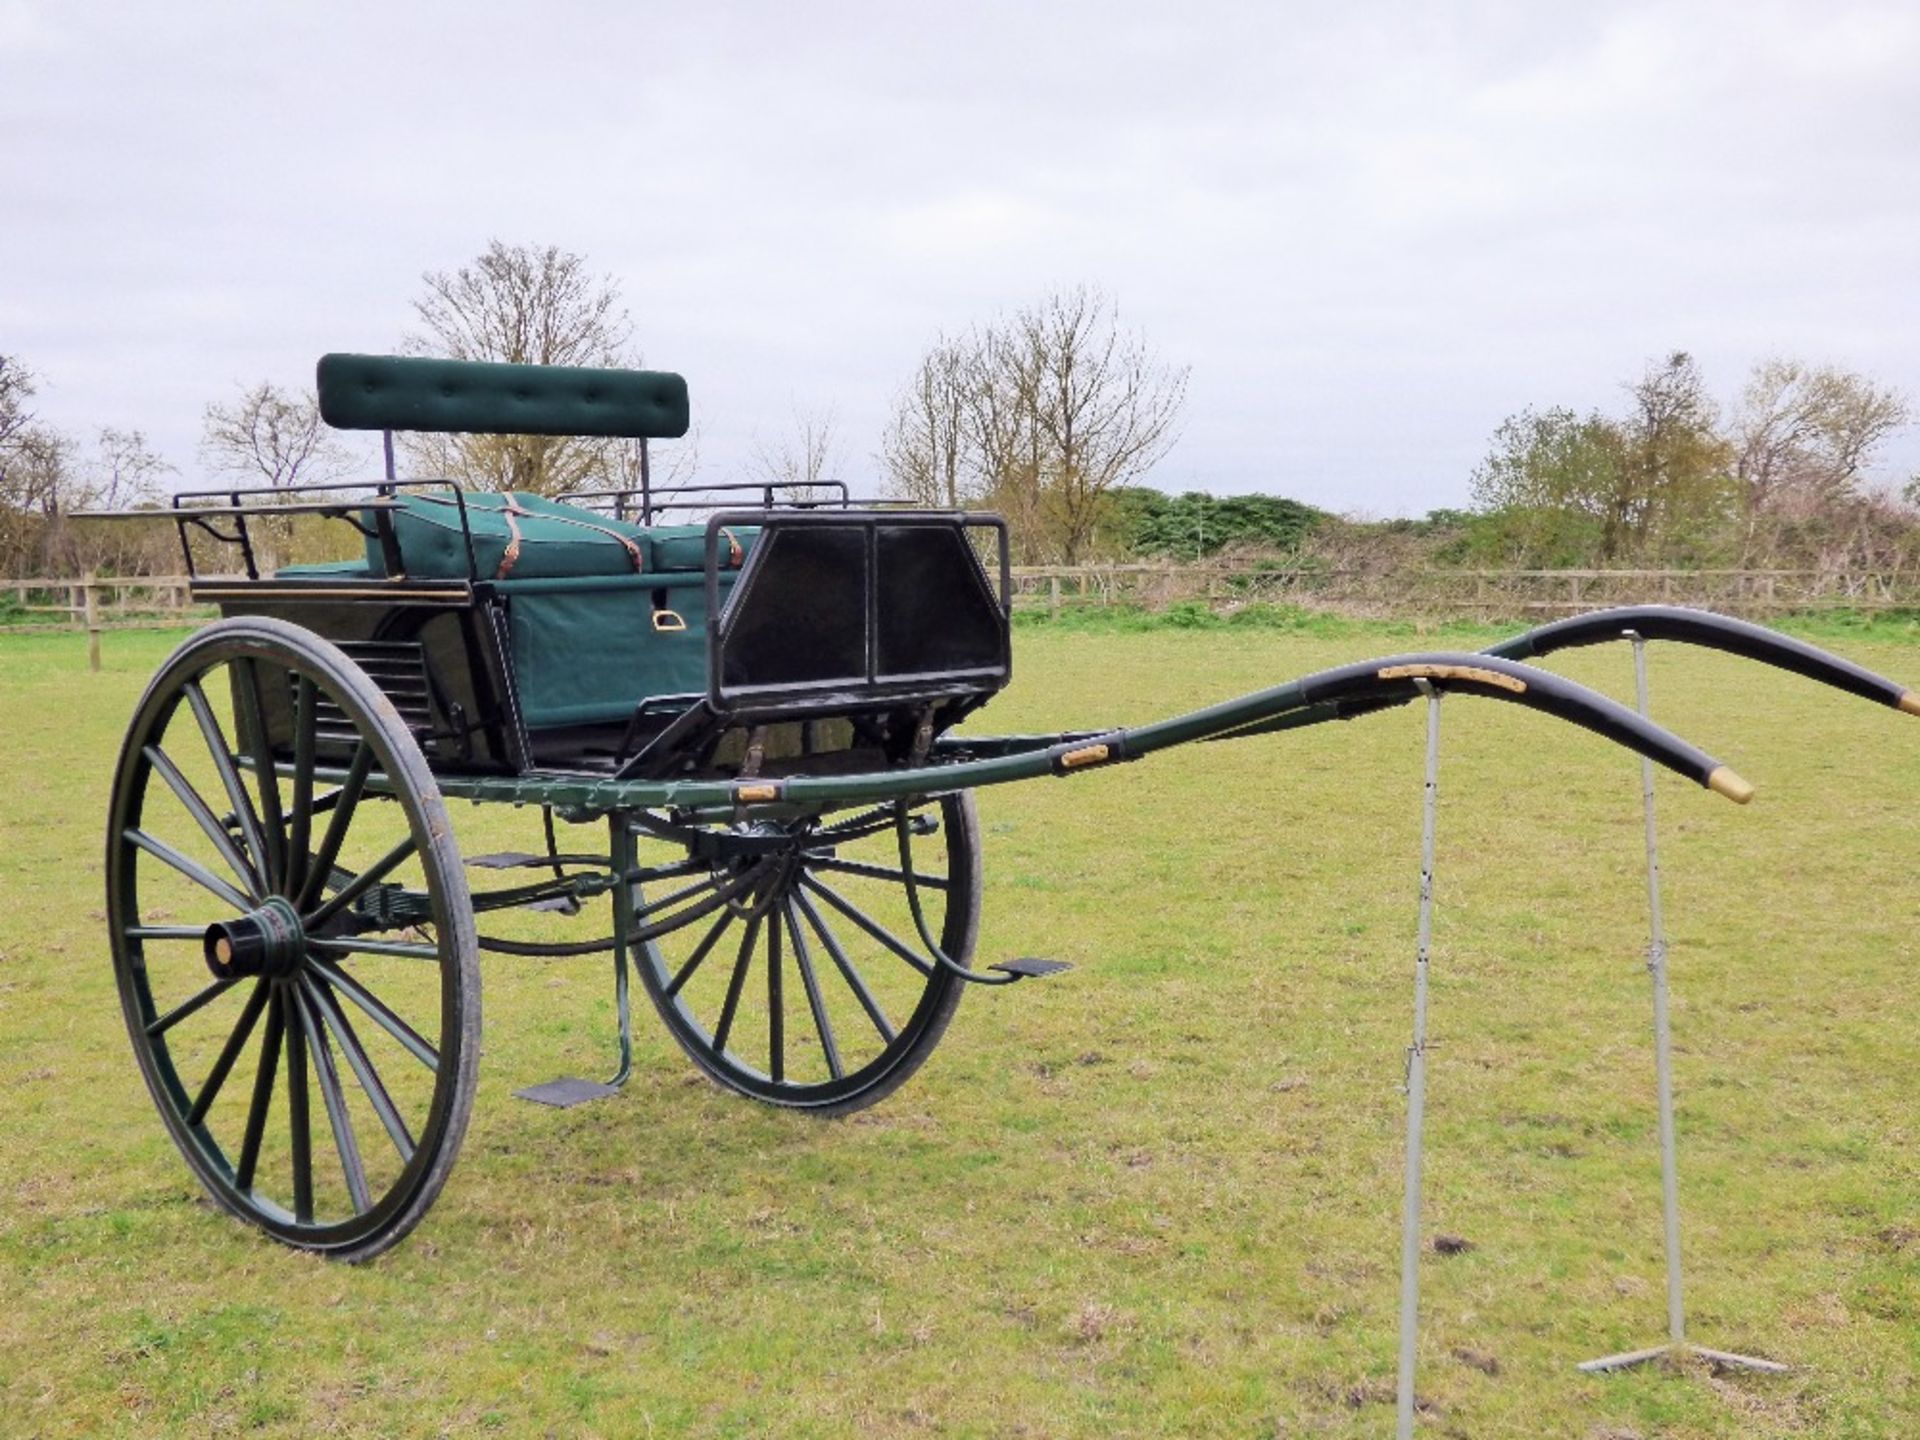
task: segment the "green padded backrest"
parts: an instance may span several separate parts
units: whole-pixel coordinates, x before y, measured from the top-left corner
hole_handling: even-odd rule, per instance
[[[668,438],[683,437],[689,426],[689,399],[684,377],[668,372],[530,365],[336,353],[323,356],[316,367],[321,416],[333,428],[461,433]]]

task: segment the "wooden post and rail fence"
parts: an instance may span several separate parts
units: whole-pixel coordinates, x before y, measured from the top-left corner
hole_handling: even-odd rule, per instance
[[[1871,612],[1920,608],[1920,573],[1885,571],[1703,569],[1582,569],[1522,570],[1135,563],[1100,565],[1013,567],[1016,609],[1045,611],[1055,618],[1072,608],[1122,605],[1156,610],[1184,602],[1227,611],[1255,604],[1281,605],[1378,618],[1449,620],[1545,619],[1613,605],[1655,603],[1696,606],[1757,620],[1789,613],[1845,610]]]
[[[100,670],[101,635],[107,630],[187,628],[206,622],[216,611],[193,603],[185,576],[147,576],[103,577],[90,572],[78,576],[0,578],[0,597],[11,603],[0,614],[0,635],[54,631],[82,631],[87,634],[90,669]]]
[[[1077,608],[1123,606],[1155,610],[1182,603],[1227,611],[1264,603],[1382,618],[1495,620],[1551,617],[1620,603],[1663,603],[1698,606],[1758,620],[1795,612],[1920,610],[1920,576],[1894,571],[1781,570],[1512,570],[1133,563],[1069,566],[1018,566],[1012,570],[1015,608],[1058,616]],[[215,612],[193,603],[185,576],[100,576],[90,573],[79,576],[0,578],[0,634],[66,630],[87,633],[91,668],[99,669],[100,637],[105,630],[187,628],[206,622]]]

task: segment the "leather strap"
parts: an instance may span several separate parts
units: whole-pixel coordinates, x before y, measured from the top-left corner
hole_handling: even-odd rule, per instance
[[[515,516],[525,513],[509,498],[500,508],[509,529],[510,540],[503,552],[501,561],[495,576],[495,580],[504,580],[508,578],[519,557],[523,538]]]
[[[549,520],[590,530],[616,540],[627,552],[636,574],[645,573],[644,552],[633,539],[614,529],[569,516],[556,515],[548,512],[528,510],[517,502],[510,493],[504,493],[499,511],[508,525],[510,539],[494,578],[498,580],[506,580],[519,560],[524,537],[517,522],[517,518],[532,518]],[[458,507],[456,502],[436,495],[420,494],[409,498],[435,504]],[[735,565],[739,563],[739,544],[734,541]]]

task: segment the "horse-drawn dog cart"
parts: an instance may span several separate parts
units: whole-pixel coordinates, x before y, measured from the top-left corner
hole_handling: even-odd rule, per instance
[[[569,502],[393,478],[391,431],[661,438],[687,429],[686,384],[675,375],[333,355],[319,365],[321,410],[334,426],[389,431],[385,479],[322,491],[183,493],[169,509],[192,569],[196,534],[222,541],[245,573],[194,576],[193,594],[224,614],[173,653],[138,703],[113,780],[107,859],[109,935],[127,1022],[150,1093],[190,1168],[222,1206],[290,1244],[353,1260],[384,1251],[418,1223],[450,1173],[474,1098],[480,1027],[479,954],[613,957],[622,1082],[629,1068],[629,971],[695,1065],[718,1083],[770,1103],[835,1114],[874,1103],[908,1078],[941,1039],[968,984],[1009,984],[1065,967],[1032,958],[975,966],[983,858],[973,790],[1020,779],[1075,776],[1192,741],[1249,737],[1456,692],[1520,704],[1586,727],[1736,801],[1750,791],[1728,768],[1621,705],[1521,660],[1631,632],[1729,649],[1916,713],[1904,689],[1802,643],[1723,617],[1656,607],[1575,617],[1482,653],[1415,653],[1343,666],[1145,727],[994,737],[961,728],[1010,678],[1008,537],[997,516],[853,504],[842,491],[751,486],[606,492]],[[461,857],[446,806],[455,798],[539,808],[545,851]],[[364,557],[263,573],[259,529],[305,513],[357,528]],[[546,943],[479,934],[476,916],[512,907],[573,914],[604,898],[611,933]],[[555,824],[604,827],[605,847],[558,844]],[[538,1097],[561,1103],[606,1087],[560,1081]],[[468,867],[503,878],[475,889]]]

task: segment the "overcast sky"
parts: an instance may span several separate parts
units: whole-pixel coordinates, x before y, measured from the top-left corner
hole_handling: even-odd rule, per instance
[[[1501,416],[1529,402],[1610,406],[1651,355],[1686,347],[1729,398],[1754,360],[1776,353],[1845,363],[1920,396],[1920,4],[1203,4],[489,4],[109,4],[0,0],[0,346],[43,375],[40,414],[63,427],[136,426],[191,480],[203,406],[259,379],[305,385],[324,350],[390,350],[407,326],[422,271],[458,266],[495,237],[577,250],[622,286],[648,364],[689,376],[706,479],[743,472],[758,440],[778,444],[799,411],[835,411],[841,472],[867,482],[889,401],[931,339],[1082,280],[1105,286],[1166,359],[1193,367],[1181,441],[1152,479],[1164,489],[1275,490],[1341,510],[1396,515],[1464,501],[1468,474]],[[1884,468],[1890,478],[1920,470],[1920,439],[1909,429]]]

